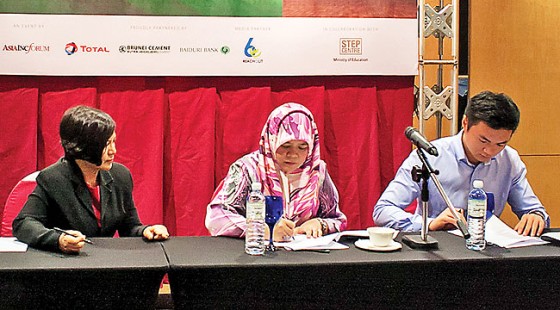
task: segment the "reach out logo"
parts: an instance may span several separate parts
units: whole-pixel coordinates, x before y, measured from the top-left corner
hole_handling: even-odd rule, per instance
[[[66,51],[67,55],[71,55],[75,53],[77,50],[77,45],[73,42],[69,42],[71,43],[66,44],[65,49],[65,53]]]
[[[246,63],[261,63],[264,61],[261,59],[254,59],[261,56],[261,51],[254,46],[252,44],[253,38],[249,38],[248,42],[246,44],[244,51],[245,56],[249,57],[251,59],[244,59],[243,62]]]

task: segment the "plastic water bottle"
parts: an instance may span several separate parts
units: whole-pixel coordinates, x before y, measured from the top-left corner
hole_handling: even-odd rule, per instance
[[[246,220],[247,228],[245,236],[245,253],[252,255],[263,255],[265,250],[265,245],[264,237],[265,231],[265,197],[261,191],[261,183],[257,182],[251,183],[251,191],[246,203]]]
[[[466,242],[466,247],[471,250],[479,251],[484,249],[486,245],[486,242],[484,238],[485,234],[485,220],[487,205],[487,196],[483,189],[483,180],[475,180],[473,183],[473,188],[468,196],[468,216],[467,214],[468,229],[470,237]]]

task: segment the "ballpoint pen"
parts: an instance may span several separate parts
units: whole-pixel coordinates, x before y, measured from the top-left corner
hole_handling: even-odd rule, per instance
[[[328,249],[302,249],[302,251],[316,252],[319,253],[330,253],[330,250]]]
[[[61,229],[57,227],[54,227],[53,229],[58,232],[60,232],[76,238],[80,237],[76,235],[65,230]],[[89,244],[93,244],[93,243],[90,239],[86,238],[85,237],[84,242],[85,242]]]

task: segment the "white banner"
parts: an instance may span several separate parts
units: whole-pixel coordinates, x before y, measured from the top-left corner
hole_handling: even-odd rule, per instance
[[[325,75],[416,75],[418,62],[417,19],[375,18],[277,18],[210,17],[51,15],[0,14],[0,74],[9,75],[98,76],[290,76]]]

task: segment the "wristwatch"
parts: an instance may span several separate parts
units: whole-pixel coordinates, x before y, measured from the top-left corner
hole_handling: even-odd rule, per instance
[[[322,234],[324,235],[328,234],[328,227],[326,221],[321,218],[317,218],[318,222],[319,221],[321,225]]]

